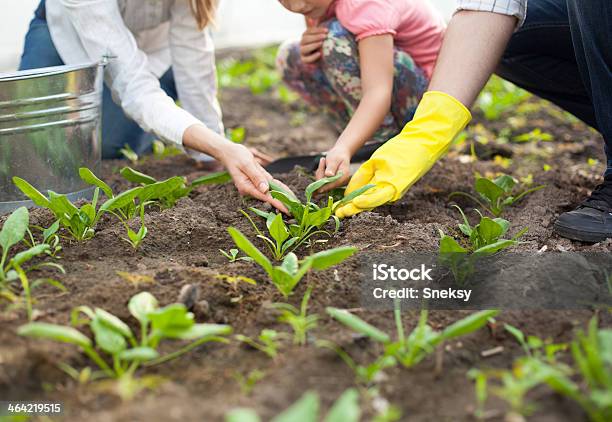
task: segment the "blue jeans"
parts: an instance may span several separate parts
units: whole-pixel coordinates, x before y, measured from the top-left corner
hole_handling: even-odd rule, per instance
[[[124,114],[123,109],[112,100],[111,91],[105,83],[103,94],[102,113],[102,157],[106,159],[118,158],[122,157],[119,151],[126,143],[138,154],[150,152],[154,135],[146,133],[140,128],[138,124]],[[45,0],[42,0],[35,12],[25,39],[24,48],[20,63],[19,70],[24,70],[63,65],[64,63],[58,53],[51,38],[46,19]],[[176,100],[178,96],[171,68],[160,79],[161,88],[172,98]]]
[[[608,0],[529,0],[526,22],[512,37],[497,72],[502,77],[560,106],[600,132],[604,137],[607,160],[606,176],[612,176],[612,3]]]

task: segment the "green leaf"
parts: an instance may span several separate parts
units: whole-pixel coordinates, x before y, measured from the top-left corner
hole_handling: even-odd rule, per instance
[[[156,183],[157,181],[156,179],[143,173],[137,171],[129,167],[124,167],[119,173],[127,180],[134,183],[138,183],[146,185]]]
[[[440,241],[439,250],[440,254],[459,253],[463,253],[463,254],[467,253],[467,250],[461,246],[459,244],[455,239],[447,235],[443,235]]]
[[[128,325],[120,319],[114,315],[100,308],[95,308],[95,317],[100,320],[100,322],[107,326],[111,329],[128,338],[134,337]]]
[[[143,188],[144,187],[138,187],[125,191],[111,199],[105,202],[100,208],[98,213],[99,215],[104,212],[108,212],[123,208],[132,202],[139,195]]]
[[[273,180],[272,180],[270,181],[269,182],[269,187],[270,191],[274,191],[282,193],[288,198],[293,201],[296,202],[300,203],[300,202],[296,195],[291,191],[284,188],[284,187],[277,183]]]
[[[482,256],[491,255],[516,244],[518,242],[514,240],[508,240],[502,239],[494,243],[480,248],[474,251],[474,255],[480,255]]]
[[[176,176],[166,180],[144,186],[138,196],[139,196],[141,203],[145,203],[151,200],[160,200],[168,197],[173,192],[183,186],[185,183],[184,177]]]
[[[162,336],[170,338],[178,338],[194,325],[194,317],[192,313],[188,312],[185,305],[176,303],[177,304],[172,304],[148,314],[149,319],[151,322],[153,330],[158,331]]]
[[[51,249],[48,244],[39,244],[27,250],[18,253],[13,257],[11,261],[14,265],[19,266],[30,260],[35,257],[45,253]]]
[[[441,339],[446,340],[466,335],[475,331],[486,325],[488,321],[500,312],[497,310],[485,310],[477,312],[450,325],[442,331]]]
[[[311,261],[313,270],[324,270],[342,262],[357,252],[357,248],[353,247],[341,247],[327,250],[316,253],[306,258],[305,260]]]
[[[214,324],[193,324],[192,326],[183,331],[177,331],[175,338],[185,340],[191,340],[200,339],[206,337],[213,337],[229,335],[232,331],[232,327],[228,325]]]
[[[286,410],[272,420],[272,422],[318,422],[319,406],[319,399],[317,394],[313,392],[307,392],[295,403]]]
[[[484,178],[478,178],[475,183],[475,189],[482,197],[486,199],[493,204],[505,193],[503,189],[492,181],[488,179]]]
[[[266,271],[270,276],[272,273],[272,265],[270,261],[238,230],[232,227],[228,227],[228,231],[230,235],[234,241],[237,247],[243,251],[246,255],[250,257]]]
[[[29,224],[29,213],[26,207],[21,207],[16,210],[7,218],[0,231],[0,245],[5,252],[24,238]]]
[[[112,190],[109,185],[100,179],[88,168],[83,167],[79,169],[79,174],[82,180],[86,183],[97,187],[101,189],[105,194],[108,198],[112,198],[114,195]]]
[[[481,241],[481,245],[484,246],[495,243],[504,233],[504,226],[491,219],[487,217],[483,217],[477,227],[478,233]]]
[[[391,341],[389,335],[358,317],[345,310],[331,307],[327,307],[326,310],[329,315],[348,327],[357,332],[365,335],[376,341],[383,343],[387,343]]]
[[[118,358],[124,361],[133,361],[144,362],[149,361],[155,359],[159,357],[159,353],[155,349],[147,347],[138,347],[134,348],[121,351],[118,355]]]
[[[60,221],[56,220],[51,226],[43,231],[43,241],[46,243],[50,238],[52,236],[58,232],[60,225]]]
[[[276,213],[272,212],[266,212],[258,209],[254,207],[251,207],[248,209],[258,216],[263,218],[267,220],[270,219],[270,220],[274,218]]]
[[[39,322],[32,322],[22,326],[16,331],[19,335],[24,336],[47,339],[65,343],[74,344],[84,348],[88,348],[91,347],[91,340],[87,337],[77,330],[71,327]]]
[[[50,207],[53,212],[57,215],[63,216],[66,215],[71,217],[78,214],[79,210],[76,206],[69,201],[66,195],[62,194],[58,194],[53,191],[49,190],[48,192],[49,196]]]
[[[12,180],[15,185],[19,189],[29,198],[37,205],[44,208],[50,208],[50,203],[48,199],[41,193],[29,183],[23,179],[15,176]]]
[[[261,420],[255,411],[251,409],[243,408],[232,409],[225,417],[225,422],[261,422]]]
[[[296,220],[301,221],[304,210],[304,205],[296,199],[293,199],[285,193],[280,191],[272,190],[271,189],[270,193],[272,197],[278,200],[282,203],[287,207],[289,211]]]
[[[306,219],[306,226],[312,226],[319,227],[326,223],[330,217],[332,212],[332,207],[326,207],[319,210],[309,214]]]
[[[510,222],[502,218],[494,218],[493,221],[500,225],[502,228],[502,232],[500,236],[500,237],[506,234],[508,231],[510,227]]]
[[[342,177],[342,172],[339,172],[337,175],[320,179],[308,185],[305,190],[306,202],[311,202],[312,197],[315,192],[322,187],[326,185],[334,182],[338,180]]]
[[[149,322],[148,314],[153,312],[158,309],[158,301],[151,293],[147,292],[142,292],[133,296],[130,300],[128,304],[128,308],[132,316],[133,316],[139,321],[144,324]]]
[[[279,290],[284,296],[290,295],[293,290],[295,286],[299,281],[301,277],[299,278],[294,274],[289,273],[286,269],[281,266],[273,267],[271,277],[273,283]]]
[[[228,182],[232,180],[232,179],[229,173],[224,171],[225,172],[220,172],[212,173],[208,175],[200,177],[194,180],[190,185],[193,188],[202,185],[219,184],[223,184]]]
[[[269,227],[269,231],[272,238],[276,241],[278,245],[282,245],[283,242],[289,237],[289,233],[287,228],[284,222],[281,214],[276,214]]]
[[[498,186],[506,193],[510,193],[514,187],[518,182],[517,181],[514,177],[507,175],[502,175],[493,180],[494,184]]]
[[[288,254],[287,254],[284,259],[281,266],[288,273],[292,275],[296,274],[298,270],[298,259],[296,255],[292,252]]]
[[[352,388],[345,391],[332,407],[323,422],[359,422],[361,414],[361,411],[359,405],[359,394],[357,390]]]
[[[349,194],[344,196],[341,200],[334,205],[334,210],[340,206],[344,205],[349,202],[368,191],[376,186],[375,184],[369,184],[367,185],[360,187],[362,188],[357,189]]]
[[[106,352],[112,355],[115,355],[126,349],[127,345],[126,339],[123,335],[104,323],[98,318],[96,318],[91,322],[90,327],[94,335],[97,346]]]

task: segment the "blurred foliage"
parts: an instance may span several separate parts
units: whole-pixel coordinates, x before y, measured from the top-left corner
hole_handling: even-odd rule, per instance
[[[515,107],[529,98],[531,94],[515,85],[496,76],[492,76],[477,100],[476,107],[483,112],[484,116],[487,120],[496,120],[500,118],[503,113]]]

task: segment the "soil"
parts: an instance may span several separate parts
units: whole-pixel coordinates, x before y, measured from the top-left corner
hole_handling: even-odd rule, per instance
[[[325,409],[347,388],[355,385],[353,372],[331,351],[314,346],[315,339],[330,339],[341,345],[363,364],[375,357],[377,346],[355,336],[325,315],[325,306],[359,309],[360,287],[355,281],[359,260],[368,254],[387,250],[434,251],[438,243],[438,228],[448,232],[459,220],[446,197],[453,191],[473,192],[474,173],[491,174],[502,171],[522,177],[532,174],[534,182],[547,187],[531,195],[504,215],[515,228],[530,227],[516,251],[609,251],[610,240],[593,246],[560,238],[551,231],[555,217],[577,205],[599,181],[602,168],[587,163],[588,158],[603,158],[603,142],[599,135],[582,124],[568,119],[557,109],[532,98],[535,111],[515,121],[509,113],[496,122],[487,122],[477,114],[466,139],[495,138],[507,127],[514,136],[538,128],[553,135],[554,141],[525,143],[497,142],[477,146],[481,160],[470,162],[468,146],[455,148],[396,204],[343,221],[341,230],[325,247],[348,245],[359,247],[359,253],[335,269],[308,275],[288,301],[297,306],[308,284],[315,287],[309,310],[322,316],[304,348],[285,342],[282,352],[275,360],[238,343],[208,344],[179,359],[147,371],[167,379],[159,387],[125,403],[99,385],[79,385],[56,367],[60,361],[81,369],[89,362],[73,347],[21,338],[14,331],[26,321],[23,310],[8,310],[0,315],[0,397],[4,400],[47,400],[64,402],[66,421],[219,421],[227,411],[237,406],[253,406],[266,421],[311,389],[319,392]],[[232,184],[200,187],[175,207],[166,211],[149,210],[145,216],[150,235],[136,253],[121,239],[124,230],[114,219],[104,218],[89,242],[65,244],[61,255],[66,274],[58,277],[70,292],[62,294],[43,287],[36,292],[36,320],[68,325],[71,308],[80,305],[103,308],[134,325],[125,306],[131,296],[144,289],[153,293],[163,305],[175,302],[186,283],[196,286],[209,307],[196,306],[197,321],[231,324],[235,332],[255,336],[264,328],[288,331],[265,305],[284,300],[253,263],[230,263],[218,252],[234,246],[225,228],[232,225],[251,235],[253,230],[238,210],[256,202],[240,198]],[[380,385],[381,396],[402,410],[404,421],[471,421],[475,403],[473,384],[465,375],[471,367],[509,367],[522,350],[500,327],[507,322],[529,333],[558,342],[566,341],[594,315],[589,311],[501,312],[496,324],[445,346],[442,371],[437,371],[434,357],[411,369],[397,368],[386,371],[387,377]],[[334,143],[335,133],[320,116],[299,104],[288,106],[269,95],[254,96],[242,88],[223,91],[222,102],[227,127],[244,126],[247,130],[247,144],[278,156],[322,151]],[[580,421],[586,418],[575,404],[547,390],[539,388],[529,396],[539,404],[530,421]],[[189,180],[204,174],[184,155],[158,160],[148,159],[135,167],[158,178],[184,174]],[[355,309],[360,316],[390,333],[395,326],[390,313]],[[116,173],[125,162],[104,162],[103,177],[115,190],[130,186]],[[262,370],[266,374],[249,395],[243,393],[234,375]],[[467,313],[436,310],[429,315],[432,327],[440,329]],[[244,275],[260,281],[257,286],[242,284],[233,289],[214,277],[218,274]],[[311,179],[301,171],[277,176],[296,191],[302,191]],[[151,277],[151,283],[131,284],[118,275],[118,270]],[[506,405],[493,398],[488,405],[493,420],[502,420]],[[31,218],[40,225],[52,222],[49,212],[34,210]],[[415,326],[417,314],[406,311],[402,317],[408,329]],[[504,352],[484,359],[480,352],[502,345]],[[509,168],[502,168],[495,154],[512,159]],[[602,324],[610,326],[610,314],[601,314]],[[472,205],[462,199],[459,203],[469,211]],[[366,420],[374,410],[365,405]],[[45,270],[40,276],[57,276]]]

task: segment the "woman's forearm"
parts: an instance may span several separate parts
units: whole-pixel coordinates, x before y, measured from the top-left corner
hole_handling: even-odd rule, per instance
[[[220,162],[224,162],[224,156],[231,142],[202,124],[195,124],[188,127],[185,131],[183,137],[183,145],[188,148],[210,155]]]
[[[452,18],[446,31],[443,43],[429,87],[429,91],[441,91],[451,95],[469,108],[473,103],[495,69],[516,26],[518,20],[514,17],[495,13],[478,11],[459,11]]]

